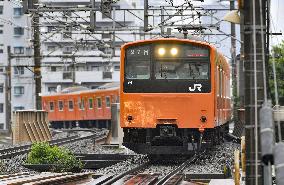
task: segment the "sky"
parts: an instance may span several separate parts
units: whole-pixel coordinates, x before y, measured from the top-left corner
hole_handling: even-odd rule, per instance
[[[271,24],[272,32],[281,32],[284,34],[284,1],[282,0],[271,0]],[[275,45],[281,43],[284,39],[284,35],[281,36],[273,36],[272,38],[272,42],[269,44],[271,45]]]

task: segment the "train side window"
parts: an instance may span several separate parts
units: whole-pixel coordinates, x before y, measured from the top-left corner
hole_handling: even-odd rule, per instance
[[[58,107],[59,111],[63,111],[64,107],[63,101],[61,100],[59,100],[58,103]]]
[[[68,103],[68,105],[69,111],[73,111],[74,109],[74,105],[73,100],[69,100]]]
[[[78,105],[80,110],[84,110],[85,106],[84,107],[85,102],[84,104],[84,99],[82,98],[83,99],[79,98],[78,101]]]
[[[105,96],[106,102],[106,107],[109,108],[111,104],[110,101],[110,97],[108,95],[106,98]]]
[[[80,102],[80,109],[83,110],[85,109],[85,102],[83,97]]]
[[[97,108],[101,108],[102,107],[102,103],[101,98],[97,98]]]
[[[93,98],[89,98],[89,109],[93,109]]]
[[[49,109],[50,111],[54,111],[54,102],[49,102]]]

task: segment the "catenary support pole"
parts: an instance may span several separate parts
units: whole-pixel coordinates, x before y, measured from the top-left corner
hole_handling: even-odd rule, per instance
[[[253,184],[262,185],[263,183],[262,177],[263,177],[261,162],[259,139],[259,127],[258,120],[259,110],[264,100],[263,75],[263,61],[262,52],[261,33],[261,29],[265,29],[265,27],[261,28],[260,17],[260,5],[258,0],[252,1],[246,1],[244,4],[244,58],[245,80],[245,117],[246,159],[246,184]],[[263,5],[266,3],[262,3]]]
[[[40,97],[41,89],[41,77],[42,79],[41,72],[41,63],[40,39],[40,33],[39,20],[39,16],[38,12],[34,12],[33,18],[32,19],[33,33],[33,37],[34,55],[34,71],[35,89],[35,106],[37,110],[41,110],[42,109],[41,100],[41,95]],[[33,0],[34,6],[35,7],[39,6],[38,5],[38,0]]]

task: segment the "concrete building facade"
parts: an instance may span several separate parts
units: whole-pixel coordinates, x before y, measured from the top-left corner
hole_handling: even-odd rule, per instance
[[[113,30],[120,27],[125,24],[130,26],[134,24],[134,16],[126,15],[124,11],[119,11],[120,8],[128,8],[131,6],[124,0],[112,5],[116,10],[111,11],[110,18],[100,12],[96,12],[96,31],[92,32],[88,30],[90,18],[89,12],[61,12],[45,13],[43,18],[40,21],[42,26],[41,31],[45,36],[41,38],[41,43],[42,55],[49,56],[42,59],[42,94],[52,93],[58,90],[75,85],[79,85],[94,89],[101,85],[110,82],[119,82],[120,62],[120,47],[123,43],[135,40],[135,36],[131,35],[129,30],[114,32]],[[89,6],[90,0],[73,1],[69,0],[59,1],[43,1],[41,3],[47,3],[47,6],[73,7],[79,4]],[[96,1],[95,6],[100,7],[100,1]]]
[[[26,109],[34,109],[34,86],[33,73],[31,72],[31,68],[25,67],[33,64],[32,59],[22,58],[15,58],[11,59],[11,73],[9,72],[8,63],[8,46],[10,46],[12,55],[16,55],[20,57],[32,54],[32,47],[30,43],[31,35],[30,18],[23,14],[22,7],[19,1],[14,1],[2,0],[0,3],[0,130],[6,130],[8,127],[7,119],[6,115],[10,112],[6,109],[7,103],[7,95],[8,82],[7,78],[10,73],[11,77],[11,112],[15,110]]]

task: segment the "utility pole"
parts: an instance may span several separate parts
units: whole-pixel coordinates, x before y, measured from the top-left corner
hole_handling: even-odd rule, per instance
[[[75,58],[76,57],[72,56],[72,85],[75,86],[76,82],[76,71],[75,64],[76,60],[75,62]]]
[[[235,24],[231,22],[231,61],[232,71],[231,75],[232,77],[233,95],[235,95],[234,97],[233,104],[234,102],[233,109],[233,118],[236,123],[237,113],[236,93],[237,95],[236,90],[237,90],[236,87],[236,53],[236,33]],[[231,11],[235,9],[235,5],[234,1],[230,1],[230,9]]]
[[[262,44],[261,40],[262,34],[262,30],[265,35],[265,26],[261,27],[261,22],[260,5],[258,0],[248,1],[244,4],[244,52],[245,84],[245,114],[246,156],[246,184],[255,185],[253,184],[262,185],[263,183],[262,179],[263,175],[262,166],[261,166],[259,130],[259,110],[264,101],[263,65],[262,48]],[[265,25],[264,20],[262,25]],[[264,6],[264,3],[261,4]]]
[[[164,21],[164,7],[161,7],[161,23],[165,22]],[[165,33],[165,28],[163,23],[160,27],[161,29],[161,35],[163,36]]]
[[[96,13],[93,9],[95,9],[95,0],[90,0],[91,2],[90,1],[92,9],[93,10],[90,10],[90,31],[93,32],[94,32],[94,31],[96,27]]]
[[[113,30],[112,40],[112,51],[113,49],[112,53],[112,57],[116,56],[115,55],[115,43],[116,45],[115,38],[115,31],[114,32]],[[116,19],[116,14],[115,16],[116,12],[116,9],[114,5],[113,8],[113,25],[112,25],[114,31],[115,29],[116,27],[116,21],[115,23]]]
[[[149,31],[148,24],[148,0],[144,0],[144,32],[145,32]]]
[[[8,59],[8,63],[6,69],[6,79],[5,90],[6,94],[5,99],[6,99],[5,104],[6,110],[5,108],[6,114],[6,128],[9,132],[10,134],[11,130],[11,47],[9,46],[7,47]]]
[[[32,19],[33,33],[34,59],[34,70],[35,88],[35,94],[36,98],[35,100],[36,108],[37,110],[41,110],[42,108],[40,92],[41,94],[41,77],[42,79],[41,72],[41,63],[40,39],[39,17],[39,16],[38,12],[34,12],[33,18]],[[36,7],[38,6],[38,0],[34,0],[33,2],[33,6]]]

